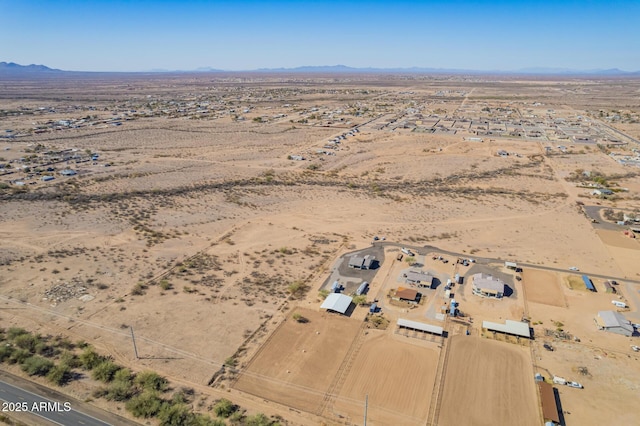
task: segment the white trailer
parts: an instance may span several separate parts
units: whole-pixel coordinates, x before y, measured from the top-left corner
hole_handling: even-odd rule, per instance
[[[620,301],[614,300],[612,300],[611,303],[617,307],[620,308],[627,308],[627,307],[626,303]]]
[[[555,376],[553,378],[553,383],[556,384],[565,385],[567,384],[567,380],[561,377]]]

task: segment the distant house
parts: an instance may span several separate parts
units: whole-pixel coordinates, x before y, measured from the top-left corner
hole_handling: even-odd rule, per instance
[[[51,181],[55,179],[54,176],[46,175],[41,177],[41,181],[46,182]]]
[[[65,169],[61,171],[60,170],[60,175],[65,176],[73,176],[77,174],[78,173],[74,170],[70,169]]]
[[[504,296],[505,288],[505,283],[498,279],[490,275],[482,273],[477,273],[472,276],[472,290],[473,294],[483,297],[490,297],[499,299]]]
[[[412,303],[417,304],[420,300],[422,295],[418,291],[402,287],[399,287],[396,291],[394,296],[391,298],[394,300]]]
[[[628,337],[632,336],[634,329],[630,321],[625,318],[621,313],[613,311],[600,311],[594,320],[598,328],[605,331],[620,334]]]
[[[371,269],[374,265],[375,260],[375,256],[367,255],[363,256],[353,255],[350,259],[348,264],[349,268],[366,270]]]
[[[434,277],[424,272],[420,271],[409,271],[403,275],[406,283],[411,284],[417,285],[419,287],[428,288],[432,288]]]
[[[609,189],[603,188],[599,188],[594,190],[593,190],[591,194],[595,196],[608,196],[613,194],[613,191]]]

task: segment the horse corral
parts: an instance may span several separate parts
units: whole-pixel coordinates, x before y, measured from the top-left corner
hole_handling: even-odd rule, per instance
[[[236,389],[298,409],[313,413],[322,411],[324,399],[327,393],[332,393],[331,389],[334,378],[338,373],[344,360],[355,341],[363,323],[335,314],[297,309],[309,322],[300,323],[290,318],[278,329],[256,355],[234,386]]]
[[[531,367],[531,358],[529,349],[472,336],[454,336],[451,340],[445,373],[443,392],[436,424],[443,426],[468,424],[479,425],[498,425],[515,424],[524,426],[541,424],[537,402],[536,392]]]
[[[423,424],[427,417],[438,361],[439,350],[437,344],[431,343],[420,346],[413,343],[405,343],[387,333],[371,331],[352,360],[351,365],[332,408],[328,414],[340,415],[352,420],[360,420],[363,410],[365,395],[368,395],[368,420],[371,424],[386,425],[394,424],[401,425]]]

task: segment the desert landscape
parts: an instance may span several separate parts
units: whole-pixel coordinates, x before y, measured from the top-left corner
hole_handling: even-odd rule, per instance
[[[46,339],[61,337],[90,347],[135,374],[153,370],[172,383],[157,396],[171,402],[179,392],[191,395],[179,405],[227,424],[350,425],[374,425],[545,424],[545,417],[535,375],[556,387],[558,424],[635,424],[640,375],[640,338],[640,79],[613,79],[350,74],[189,73],[131,74],[79,74],[72,78],[14,77],[0,79],[0,336],[15,347],[19,327]],[[101,384],[91,373],[71,364],[74,379],[58,387],[35,373],[30,379],[134,422],[160,424],[152,416],[142,417],[127,409],[125,401],[98,397]],[[479,297],[474,278],[486,274],[500,285],[497,297]],[[348,300],[346,310],[321,308],[336,283]],[[600,311],[613,311],[626,319],[623,325],[606,327],[598,320]],[[31,376],[8,354],[0,369],[21,377]],[[220,400],[234,403],[236,418],[221,415]],[[378,259],[368,267],[348,263],[360,254]],[[410,278],[414,273],[434,280],[424,285]],[[518,322],[529,334],[509,328],[506,321]],[[581,388],[561,384],[559,380],[580,382]],[[61,362],[63,354],[50,352],[53,362]]]

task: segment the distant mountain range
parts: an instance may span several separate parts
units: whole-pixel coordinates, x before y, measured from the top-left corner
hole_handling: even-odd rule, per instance
[[[207,67],[203,67],[192,70],[179,70],[153,69],[146,72],[157,73],[233,73],[240,72],[263,73],[306,73],[329,74],[438,74],[445,75],[449,74],[464,75],[538,75],[551,76],[555,75],[564,76],[640,76],[640,71],[627,72],[616,68],[610,69],[578,70],[563,68],[525,68],[513,71],[493,70],[489,71],[456,69],[415,67],[403,68],[375,68],[369,67],[363,68],[351,67],[343,65],[334,65],[332,66],[303,66],[291,68],[262,68],[254,70],[224,70]],[[66,71],[55,69],[42,65],[21,65],[11,62],[0,62],[0,76],[7,75],[13,76],[26,75],[43,75],[61,73],[74,73],[79,71]]]
[[[0,75],[5,74],[19,74],[42,73],[53,73],[64,72],[63,70],[53,69],[43,65],[21,65],[11,62],[0,62]]]

